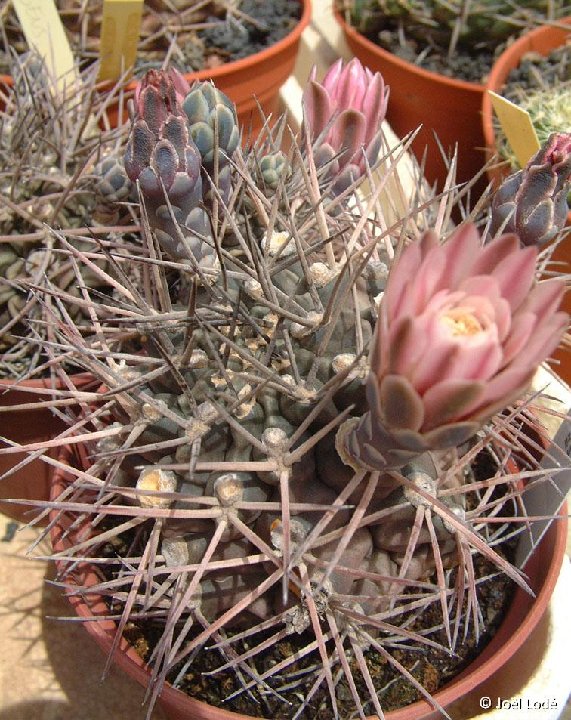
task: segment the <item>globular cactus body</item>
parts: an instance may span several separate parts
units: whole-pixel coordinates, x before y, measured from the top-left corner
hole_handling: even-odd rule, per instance
[[[516,236],[504,235],[484,246],[475,225],[466,222],[443,243],[435,231],[419,232],[425,218],[413,207],[395,232],[374,232],[387,224],[381,212],[370,219],[375,203],[352,210],[348,198],[376,158],[387,93],[381,80],[354,63],[335,66],[330,77],[342,78],[342,94],[309,80],[303,146],[288,154],[268,138],[242,155],[230,102],[208,84],[177,94],[176,76],[165,73],[150,76],[136,96],[136,113],[124,167],[138,188],[149,223],[139,259],[145,288],[136,291],[128,281],[115,303],[91,300],[99,331],[85,341],[84,361],[101,381],[105,415],[94,413],[88,465],[71,491],[80,504],[85,484],[106,495],[96,512],[104,515],[107,501],[138,529],[115,585],[98,588],[115,596],[123,627],[132,612],[164,623],[162,640],[154,655],[153,699],[167,677],[175,680],[201,646],[215,644],[242,684],[236,693],[257,689],[277,700],[297,653],[262,670],[256,663],[271,638],[290,640],[311,663],[290,717],[312,717],[314,692],[335,717],[340,715],[336,687],[343,676],[358,714],[381,711],[365,652],[373,647],[386,659],[391,644],[441,645],[411,628],[420,611],[438,605],[447,649],[458,649],[459,627],[481,629],[473,561],[476,549],[524,587],[523,577],[492,549],[507,528],[491,529],[479,516],[497,512],[522,490],[506,478],[504,495],[493,494],[507,460],[501,444],[495,450],[498,473],[485,489],[473,480],[469,462],[484,446],[484,425],[525,393],[534,369],[555,346],[568,320],[557,309],[563,289],[560,280],[535,282],[536,250],[520,248]],[[343,105],[353,97],[348,80],[360,77],[358,114]],[[333,98],[340,127],[318,120]],[[318,166],[324,145],[332,147],[337,164]],[[136,345],[120,344],[116,337],[127,325]],[[209,228],[197,232],[192,212],[204,213]],[[369,696],[360,699],[353,675],[361,675]],[[99,517],[90,544],[96,553]],[[343,177],[344,157],[355,172]],[[127,605],[123,586],[135,587]],[[240,637],[251,644],[240,651]]]

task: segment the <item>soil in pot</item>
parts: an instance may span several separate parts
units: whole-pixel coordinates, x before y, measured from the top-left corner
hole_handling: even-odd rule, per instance
[[[240,123],[245,129],[244,137],[257,136],[264,123],[261,108],[265,117],[272,115],[274,119],[280,114],[279,90],[293,70],[302,31],[309,22],[311,14],[310,0],[242,0],[239,7],[235,5],[230,17],[226,17],[227,3],[199,2],[200,14],[192,9],[197,3],[188,1],[177,3],[187,9],[172,14],[172,0],[156,0],[145,4],[148,13],[143,20],[151,20],[152,31],[143,29],[143,41],[140,45],[136,77],[142,76],[144,72],[154,66],[162,67],[168,56],[168,63],[185,74],[189,82],[210,80],[236,104]],[[78,21],[78,6],[93,7],[88,17],[94,28],[90,30],[95,49],[85,48],[83,64],[89,64],[97,55],[99,47],[99,34],[97,19],[101,4],[96,0],[86,3],[79,0],[70,0],[66,4],[73,8],[70,16],[75,38],[78,33],[78,25],[89,27],[88,21]],[[121,111],[123,123],[128,121],[127,107],[120,108],[115,101],[107,110],[110,123],[116,125]],[[103,83],[100,88],[104,96],[110,88],[110,83]],[[127,84],[129,94],[134,92],[135,80]],[[64,20],[68,15],[61,10]],[[80,50],[76,55],[83,56]]]
[[[495,576],[479,584],[480,607],[487,622],[487,632],[477,640],[471,629],[465,637],[460,629],[461,642],[453,658],[445,651],[427,648],[421,652],[404,648],[392,650],[391,654],[431,694],[456,677],[482,652],[503,620],[513,594],[513,583],[503,576],[497,576],[493,565],[479,558],[475,563],[476,577]],[[256,718],[272,718],[276,720],[290,720],[293,710],[308,687],[294,681],[296,674],[303,678],[303,673],[319,662],[318,653],[314,653],[288,667],[287,674],[292,680],[292,687],[279,692],[291,706],[253,689],[254,700],[246,692],[227,702],[228,696],[240,690],[240,685],[233,671],[215,672],[224,662],[217,652],[200,650],[176,687],[188,695],[216,707]],[[421,699],[421,694],[405,679],[374,649],[369,649],[366,653],[368,667],[385,713],[402,708]],[[258,656],[254,666],[260,674],[301,650],[314,639],[305,633],[272,645]],[[124,635],[145,662],[149,659],[160,636],[149,623],[140,625],[132,623]],[[331,720],[333,714],[327,688],[322,686],[315,694],[309,707],[299,716],[300,720]],[[354,701],[345,678],[338,685],[338,706],[341,717],[351,717],[354,710]],[[439,607],[432,606],[431,610],[425,613],[409,627],[413,631],[422,632],[443,622]],[[240,654],[246,652],[256,644],[271,636],[268,632],[234,644],[234,649]],[[350,662],[360,696],[366,699],[368,691],[353,658]],[[431,638],[446,646],[446,634],[442,631],[437,634],[431,634]],[[173,680],[181,668],[177,668],[169,679]],[[374,714],[374,707],[368,706],[365,711]],[[506,551],[513,555],[513,547],[505,547]]]
[[[547,11],[543,3],[528,3],[524,6],[516,6],[511,3],[483,3],[478,9],[466,8],[466,15],[462,20],[459,15],[461,3],[453,2],[446,8],[443,3],[431,2],[383,12],[381,4],[370,3],[377,8],[366,10],[366,3],[340,1],[338,4],[356,8],[349,19],[363,36],[400,59],[430,72],[471,83],[484,84],[496,57],[516,38],[528,29],[548,22]],[[549,10],[550,16],[556,20],[565,14],[565,3],[555,1]]]
[[[461,672],[481,653],[500,625],[512,600],[514,587],[511,581],[497,572],[496,567],[478,556],[475,566],[480,607],[486,622],[486,632],[477,639],[469,628],[465,639],[460,626],[457,657],[451,657],[448,652],[424,648],[421,652],[409,650],[397,643],[391,654],[432,694]],[[245,693],[230,702],[226,701],[229,695],[239,689],[235,674],[230,671],[210,676],[206,675],[221,665],[219,653],[203,650],[193,656],[192,665],[185,668],[182,679],[178,685],[186,694],[213,705],[248,716],[281,720],[290,720],[292,708],[254,690],[255,702]],[[400,677],[378,653],[371,651],[368,655],[368,665],[383,706],[387,711],[419,700],[420,694]],[[152,622],[135,620],[128,625],[124,636],[144,661],[148,659],[161,635],[161,628]],[[274,644],[257,658],[256,666],[260,673],[289,657],[308,643],[305,635],[293,636]],[[304,694],[304,687],[295,681],[303,677],[304,670],[319,662],[319,658],[311,655],[287,669],[287,678],[293,679],[292,687],[279,692],[296,705]],[[300,718],[315,720],[330,720],[332,712],[328,699],[328,693],[326,688],[316,694],[310,707]],[[136,533],[127,533],[107,544],[101,556],[124,557],[136,539]],[[439,608],[433,605],[409,627],[417,632],[440,626],[442,619]],[[341,684],[339,688],[340,706],[352,709],[353,698],[348,687]],[[500,555],[512,560],[516,541],[512,537],[500,546]],[[237,651],[244,652],[265,638],[257,635],[234,646]],[[489,473],[489,459],[485,453],[478,464],[478,472]],[[430,632],[430,638],[446,646],[445,631]],[[119,516],[111,520],[107,519],[101,529],[108,529],[114,524],[122,521]],[[359,686],[360,697],[367,697],[367,688],[363,682]],[[114,572],[106,571],[103,577],[105,581],[114,579]],[[180,672],[180,668],[174,668],[171,680]],[[121,608],[111,606],[111,611],[121,612]]]

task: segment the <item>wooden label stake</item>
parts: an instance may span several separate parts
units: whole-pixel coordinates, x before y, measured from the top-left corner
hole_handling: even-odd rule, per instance
[[[137,48],[140,32],[143,7],[143,0],[104,0],[100,44],[100,64],[99,81],[115,81],[133,67],[137,53]]]
[[[530,159],[541,147],[528,112],[524,110],[515,104],[492,91],[488,91],[490,95],[493,107],[497,115],[505,135],[512,149],[521,168],[525,167]]]
[[[72,88],[78,80],[72,51],[59,15],[54,0],[12,0],[13,4],[24,33],[28,45],[42,57],[58,91],[64,94]]]

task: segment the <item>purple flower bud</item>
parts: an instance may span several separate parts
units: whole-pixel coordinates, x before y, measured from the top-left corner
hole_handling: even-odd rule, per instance
[[[201,196],[200,157],[197,149],[191,138],[187,119],[181,107],[182,94],[190,88],[182,76],[174,68],[167,71],[150,70],[138,85],[135,94],[135,115],[133,127],[125,155],[125,170],[132,181],[139,179],[141,188],[147,199],[162,203],[165,199],[164,192],[178,207],[185,199],[171,194],[171,188],[184,186],[199,185],[192,195],[193,203]],[[145,182],[141,182],[143,171]]]
[[[145,200],[148,221],[163,249],[173,257],[193,260],[203,265],[209,265],[214,251],[201,239],[209,232],[204,210],[199,206],[203,199],[202,160],[200,153],[192,138],[188,119],[181,105],[190,88],[180,74],[172,69],[167,71],[149,71],[137,88],[135,94],[133,127],[125,153],[124,164],[127,175],[139,188]]]
[[[555,133],[531,159],[525,168],[509,176],[503,183],[495,194],[492,205],[492,232],[495,233],[502,225],[506,232],[515,232],[524,245],[541,245],[550,241],[565,225],[569,209],[567,199],[571,186],[571,133]]]

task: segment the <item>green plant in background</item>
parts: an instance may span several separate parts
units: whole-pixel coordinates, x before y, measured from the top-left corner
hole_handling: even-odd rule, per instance
[[[86,227],[117,221],[120,213],[116,207],[110,208],[109,202],[126,199],[130,188],[105,186],[99,179],[105,165],[97,166],[105,154],[116,149],[125,138],[125,128],[101,132],[97,126],[104,123],[106,104],[117,99],[117,93],[111,93],[104,104],[95,93],[93,72],[83,77],[80,91],[63,98],[54,92],[41,60],[32,53],[14,61],[14,85],[3,89],[6,105],[0,113],[0,155],[2,194],[0,200],[0,377],[13,378],[25,375],[47,359],[39,347],[31,348],[29,337],[47,336],[51,329],[45,325],[45,303],[49,304],[55,313],[54,301],[45,296],[41,303],[30,291],[30,286],[56,287],[66,293],[66,306],[78,323],[83,314],[79,299],[83,286],[101,289],[109,285],[86,264],[82,269],[80,284],[71,259],[61,253],[61,244],[47,227],[57,227],[66,241],[87,252],[96,245],[95,239],[86,237]],[[95,238],[102,230],[92,226]],[[108,264],[103,260],[99,260],[101,267]]]
[[[571,123],[571,45],[568,44],[554,50],[547,57],[534,53],[529,53],[523,57],[518,67],[511,72],[502,93],[508,99],[529,113],[533,125],[540,145],[544,145],[553,133],[568,133]],[[501,125],[494,118],[494,124],[497,141],[497,147],[500,157],[509,161],[512,169],[518,169],[519,165],[503,132]]]
[[[281,121],[242,150],[233,105],[209,82],[188,87],[176,71],[150,72],[136,91],[132,131],[123,162],[111,159],[105,182],[123,186],[125,171],[138,190],[143,243],[102,255],[113,264],[114,295],[106,298],[82,286],[94,332],[79,329],[70,317],[56,326],[51,345],[101,381],[99,394],[82,394],[76,422],[54,443],[63,446],[76,434],[81,444],[53,463],[68,470],[68,484],[49,507],[65,534],[55,556],[68,592],[84,594],[78,561],[88,556],[98,568],[99,580],[88,592],[103,595],[118,626],[115,648],[124,629],[151,624],[156,641],[149,653],[151,708],[167,679],[176,686],[188,687],[192,663],[211,663],[203,676],[208,699],[238,711],[280,718],[363,717],[386,706],[394,684],[378,671],[382,665],[407,681],[410,699],[423,696],[441,710],[426,688],[426,653],[458,654],[468,633],[480,638],[487,631],[480,590],[501,572],[527,590],[525,576],[505,558],[499,544],[530,527],[516,522],[528,488],[553,480],[551,472],[539,469],[523,438],[522,423],[535,425],[526,393],[535,370],[557,345],[569,321],[559,309],[564,279],[539,280],[538,248],[521,246],[516,234],[489,235],[490,198],[482,200],[479,216],[464,213],[458,188],[439,198],[420,181],[405,213],[389,223],[383,193],[407,144],[388,150],[381,128],[388,97],[382,78],[353,61],[335,64],[321,83],[312,75],[304,94],[305,122],[300,140]],[[65,253],[77,270],[87,259],[102,278],[97,252],[69,246]],[[208,692],[210,676],[223,678],[223,698]],[[527,483],[512,469],[516,453],[526,470]],[[466,216],[458,228],[450,220],[453,207]],[[364,177],[371,183],[369,195],[355,194]]]
[[[384,46],[383,33],[389,31],[397,33],[401,44],[411,56],[407,59],[427,57],[437,53],[451,62],[460,50],[475,56],[486,53],[491,56],[512,37],[516,36],[522,31],[546,22],[553,22],[565,15],[568,10],[566,3],[541,0],[528,0],[516,3],[506,0],[431,0],[424,2],[413,0],[339,0],[340,8],[346,11],[347,20],[359,31]]]

